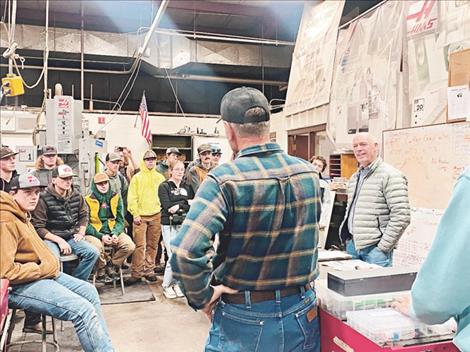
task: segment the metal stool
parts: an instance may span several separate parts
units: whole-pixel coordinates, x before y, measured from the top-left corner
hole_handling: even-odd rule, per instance
[[[69,262],[74,261],[79,259],[77,255],[73,254],[68,254],[70,255],[62,255],[59,257],[60,267],[60,271],[63,272],[63,263],[65,262]]]
[[[125,290],[123,274],[122,266],[123,265],[119,266],[119,277],[122,295],[125,295]],[[105,245],[104,247],[104,251],[110,255],[111,259],[115,252],[115,248],[113,246],[109,246]],[[118,278],[114,277],[112,278],[113,282],[113,288],[116,288],[116,283],[117,279]],[[96,281],[96,271],[93,275],[93,285],[95,285]]]
[[[60,265],[60,271],[63,272],[63,263],[67,262],[71,262],[79,259],[80,258],[76,255],[74,254],[70,254],[68,255],[60,255],[59,259]],[[60,331],[64,331],[63,322],[61,319],[60,327]]]
[[[13,309],[11,315],[8,328],[6,327],[8,330],[6,341],[6,347],[18,346],[22,346],[26,344],[39,343],[42,345],[42,352],[47,352],[47,345],[50,345],[54,347],[55,351],[60,351],[60,347],[57,341],[55,326],[55,321],[52,316],[52,332],[53,341],[47,341],[46,317],[45,313],[41,315],[42,330],[41,335],[41,340],[31,340],[15,342],[10,342],[14,330],[15,324],[16,309]]]

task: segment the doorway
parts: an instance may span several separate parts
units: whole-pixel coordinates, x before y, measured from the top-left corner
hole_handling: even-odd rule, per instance
[[[320,155],[324,157],[328,160],[328,157],[334,149],[334,145],[329,140],[326,133],[326,124],[323,124],[314,126],[291,130],[288,131],[288,154],[299,157],[309,161],[314,155]]]

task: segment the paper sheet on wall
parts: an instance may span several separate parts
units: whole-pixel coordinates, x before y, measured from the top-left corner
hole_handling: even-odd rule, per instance
[[[413,104],[416,97],[424,97],[427,103],[426,110],[423,118],[415,119],[415,112],[411,110],[412,116],[412,126],[419,125],[426,125],[446,122],[446,117],[449,56],[452,52],[460,51],[466,48],[470,48],[470,1],[448,0],[444,1],[437,1],[432,9],[430,1],[426,4],[421,3],[421,7],[415,7],[417,13],[424,9],[425,16],[415,18],[417,29],[420,29],[418,35],[410,36],[407,47],[408,47],[406,60],[409,68],[409,103]],[[436,21],[431,21],[435,17],[432,13],[436,10],[435,6],[438,6],[438,21],[439,25],[436,33],[430,33],[421,26],[424,23],[428,25],[430,20],[433,27]],[[407,14],[413,13],[412,2],[408,2]],[[423,18],[428,18],[427,23]]]
[[[331,96],[329,119],[327,124],[330,134],[337,144],[350,143],[350,134],[369,130],[372,134],[371,124],[378,133],[375,137],[379,138],[382,130],[394,128],[397,116],[399,76],[401,62],[404,27],[403,23],[405,2],[386,2],[368,15],[354,22],[346,29],[339,31],[334,68],[334,75]]]
[[[319,4],[312,2],[305,2],[301,25],[294,52],[284,112],[287,116],[325,104],[329,102],[333,70],[333,59],[335,51],[338,27],[345,1],[326,1]]]
[[[462,85],[464,86],[456,86],[448,88],[448,119],[455,119],[466,118],[470,117],[470,92],[468,86]]]
[[[411,212],[411,222],[399,241],[397,248],[394,252],[393,265],[399,267],[406,267],[412,265],[422,265],[431,247],[431,245],[437,231],[437,228],[443,214],[443,211],[421,208],[414,208]]]

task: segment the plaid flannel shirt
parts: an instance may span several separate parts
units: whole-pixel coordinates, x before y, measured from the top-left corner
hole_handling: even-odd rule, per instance
[[[213,293],[211,282],[221,283],[237,290],[269,290],[310,283],[318,276],[317,259],[318,227],[320,208],[320,191],[318,175],[311,164],[304,160],[287,155],[275,142],[246,148],[239,152],[234,161],[223,164],[211,171],[198,190],[196,197],[177,236],[172,242],[172,257],[171,262],[174,278],[179,281],[190,305],[198,310],[208,303]],[[212,244],[216,233],[220,233],[220,243],[215,256]]]

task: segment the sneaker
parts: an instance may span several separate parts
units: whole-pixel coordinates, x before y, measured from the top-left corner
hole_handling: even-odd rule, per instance
[[[126,286],[134,285],[134,284],[142,282],[142,278],[139,278],[133,277],[132,276],[124,280],[125,287]]]
[[[145,278],[147,281],[152,282],[156,282],[158,280],[157,275],[153,274],[148,274],[150,275],[146,275]]]
[[[174,284],[176,285],[172,285],[174,286],[172,287],[177,297],[180,298],[185,297],[185,296],[180,288],[178,284]]]
[[[172,287],[165,287],[167,288],[163,288],[163,292],[164,296],[168,299],[173,299],[177,298],[177,294],[176,293],[173,289]]]

